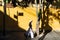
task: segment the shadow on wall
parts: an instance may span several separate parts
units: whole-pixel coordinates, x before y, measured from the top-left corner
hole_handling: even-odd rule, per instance
[[[51,12],[50,11],[49,16],[52,16],[52,18],[50,18],[52,22],[53,20],[53,16],[56,21],[57,19],[60,24],[60,9],[59,11],[58,9],[57,14]]]
[[[44,10],[43,19],[42,19],[42,29],[44,29],[45,32],[43,33],[44,35],[39,38],[39,40],[43,40],[48,33],[52,31],[52,27],[49,25],[49,21],[50,19],[49,18],[50,16],[53,16],[54,18],[57,19],[57,21],[59,21],[60,24],[60,11],[59,10],[57,11],[57,16],[56,13],[52,13],[52,12],[50,12],[50,10],[49,10],[48,6],[49,7],[49,5],[46,7],[46,9]],[[53,21],[53,18],[51,18],[51,21]],[[57,3],[58,4],[58,3]],[[59,5],[58,6],[59,6]]]
[[[47,5],[47,6],[43,13],[42,23],[42,27],[41,27],[44,32],[41,32],[44,34],[37,40],[43,40],[48,33],[52,31],[52,28],[49,24],[49,12],[50,14],[49,9],[49,5]]]
[[[25,40],[24,34],[26,31],[18,26],[18,22],[14,20],[10,17],[7,15],[5,15],[5,26],[6,32],[5,32],[7,37],[8,34],[9,36],[5,39],[4,40],[21,40],[19,39],[24,40]],[[3,14],[4,14],[1,10],[0,12],[0,35],[1,35],[0,38],[1,39],[3,40],[3,38],[1,38],[2,34],[3,36],[2,30],[3,32],[3,22],[4,24],[3,20],[4,22],[3,18]]]
[[[60,8],[60,1],[57,1],[56,4],[57,9]]]
[[[53,2],[52,5],[56,7],[56,9],[59,9],[60,7],[60,1],[56,0],[55,1],[57,2]]]
[[[60,7],[60,0],[59,1],[57,0],[52,1],[52,0],[50,1],[52,2],[48,1],[51,3],[48,3],[52,5],[52,9],[53,8],[59,9]],[[47,2],[44,2],[44,5],[47,5]],[[55,1],[55,2],[54,3],[54,1]]]

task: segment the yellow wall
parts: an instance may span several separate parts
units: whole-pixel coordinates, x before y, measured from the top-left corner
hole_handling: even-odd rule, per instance
[[[36,28],[36,23],[37,19],[36,12],[36,8],[34,7],[29,7],[22,9],[21,7],[17,7],[15,8],[7,8],[7,15],[11,17],[13,20],[17,21],[17,19],[13,17],[15,16],[13,15],[17,15],[17,10],[19,12],[23,12],[23,16],[18,16],[18,23],[19,27],[23,28],[23,29],[27,30],[29,26],[28,25],[30,20],[33,20],[32,26],[34,31]],[[52,16],[48,17],[53,19],[51,20],[49,20],[49,24],[53,29],[54,30],[60,30],[60,25],[58,21],[60,21],[56,19]],[[52,13],[53,12],[57,12],[56,11],[57,10],[55,9],[50,9]],[[1,6],[0,5],[0,10],[3,11],[3,7]],[[55,10],[55,11],[53,11],[54,10]],[[52,20],[53,20],[53,21],[52,22]]]

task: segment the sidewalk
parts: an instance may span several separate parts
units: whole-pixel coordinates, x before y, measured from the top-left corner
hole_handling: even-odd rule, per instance
[[[39,37],[39,36],[33,39],[35,40],[39,40],[37,39],[42,40],[60,40],[60,32],[54,31],[51,32],[45,35],[40,38]]]
[[[54,31],[53,31],[49,33],[44,36],[43,35],[40,39],[39,37],[40,36],[38,36],[31,40],[39,40],[37,39],[42,40],[60,40],[60,32]],[[10,32],[5,35],[7,35],[6,39],[5,37],[4,40],[25,40],[24,33],[25,32]],[[0,36],[0,40],[2,40],[3,38]],[[28,40],[30,40],[29,38]]]

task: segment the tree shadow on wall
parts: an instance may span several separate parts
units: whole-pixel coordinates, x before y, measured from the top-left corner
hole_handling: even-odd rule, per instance
[[[8,37],[4,39],[3,37],[2,39],[3,33],[3,27],[4,19],[3,21],[4,15],[3,17],[4,14],[1,10],[0,12],[0,39],[3,40],[21,40],[19,39],[24,40],[25,40],[24,34],[26,31],[18,26],[18,22],[14,20],[10,17],[7,15],[5,15],[5,36],[9,35],[8,36]]]
[[[55,1],[57,2],[52,4],[55,5],[58,10],[60,7],[60,1],[56,1],[58,0]]]
[[[43,13],[42,25],[42,30],[43,28],[45,32],[42,34],[45,34],[38,39],[40,40],[44,40],[44,39],[48,33],[52,31],[52,28],[49,24],[49,19],[50,21],[49,17],[52,16],[56,19],[57,19],[57,22],[58,20],[60,24],[60,10],[57,11],[57,15],[54,13],[50,12],[49,8],[47,7],[49,6],[47,6]],[[51,21],[53,21],[53,18],[51,18]]]
[[[52,28],[49,24],[49,5],[47,5],[47,6],[43,13],[42,24],[42,26],[41,27],[44,32],[41,32],[44,34],[37,40],[44,40],[44,39],[48,33],[50,33],[52,30]]]
[[[55,13],[50,12],[49,15],[50,16],[54,17],[54,19],[58,21],[60,24],[60,12],[59,14],[60,10],[58,10],[57,12],[57,16]],[[51,19],[52,22],[53,20],[53,18],[49,18]]]

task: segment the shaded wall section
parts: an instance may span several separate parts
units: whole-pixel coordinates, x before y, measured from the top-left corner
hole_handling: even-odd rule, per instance
[[[8,37],[4,39],[5,38],[2,38],[3,34],[3,22],[4,24],[3,19],[3,14],[4,14],[1,10],[0,13],[0,39],[2,39],[3,40],[3,39],[6,40],[21,40],[19,39],[24,40],[26,38],[24,36],[25,30],[19,27],[18,26],[18,25],[17,21],[13,20],[12,18],[7,15],[5,15],[5,28],[6,32],[5,30],[6,35],[4,36],[8,36]]]

